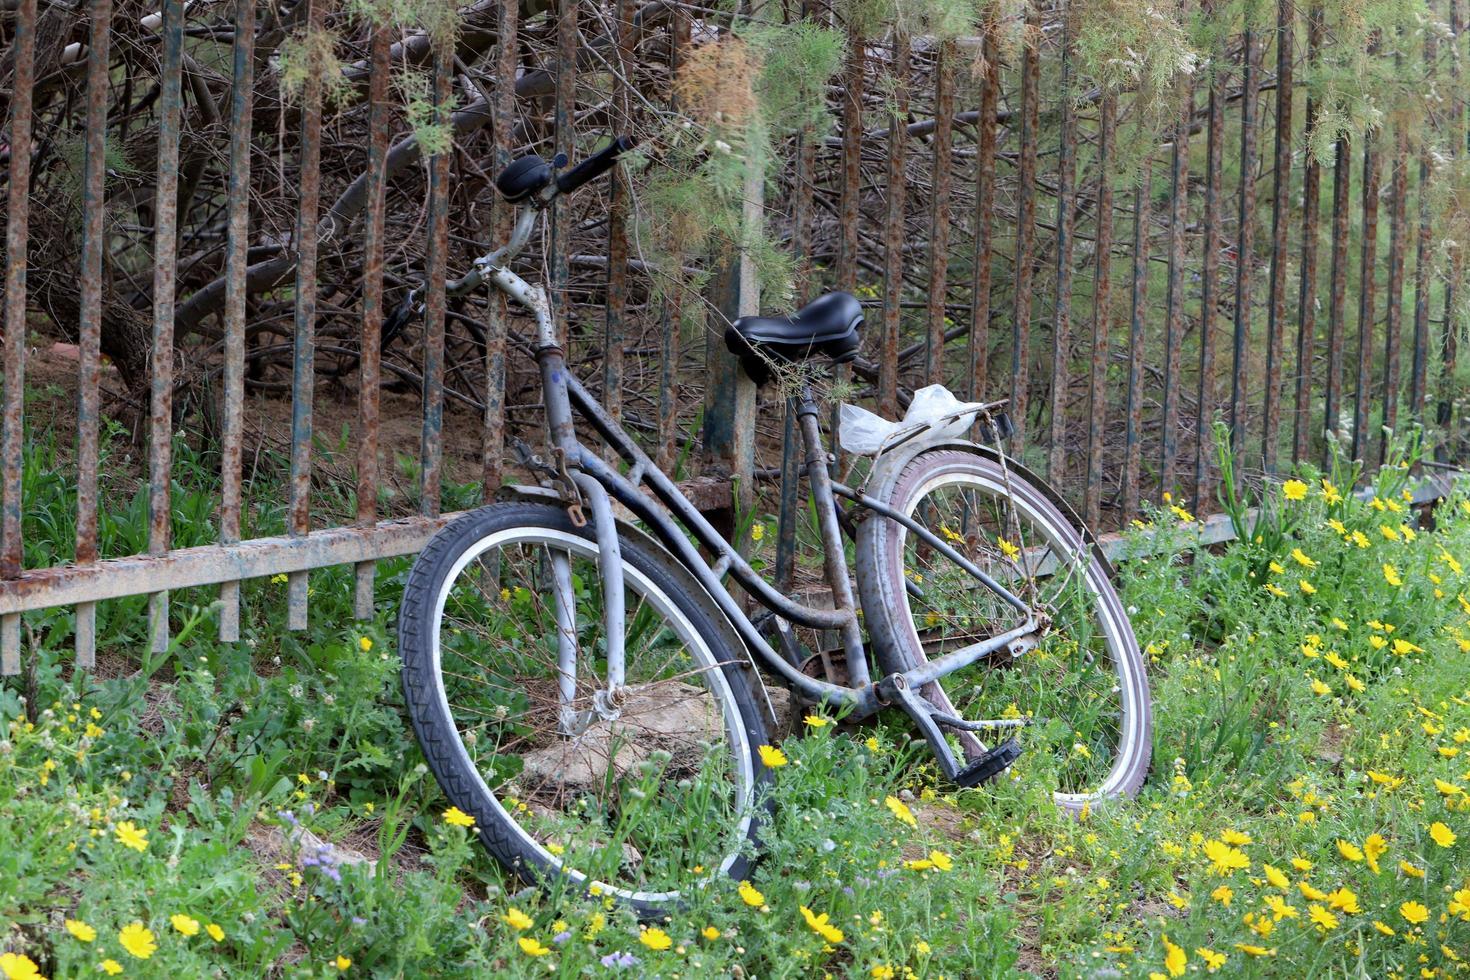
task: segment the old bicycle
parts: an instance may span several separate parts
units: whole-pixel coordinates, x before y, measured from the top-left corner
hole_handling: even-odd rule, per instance
[[[1075,809],[1138,789],[1149,763],[1151,718],[1143,660],[1101,550],[1057,496],[996,448],[945,434],[953,425],[920,424],[889,439],[857,488],[833,481],[816,398],[807,384],[794,396],[803,462],[832,607],[800,603],[763,579],[587,392],[570,370],[544,291],[510,270],[548,204],[613,167],[630,142],[621,140],[562,174],[534,155],[512,162],[496,181],[502,195],[522,208],[510,239],[449,287],[457,295],[487,284],[532,315],[537,332],[524,343],[539,365],[550,443],[546,456],[523,455],[542,485],[506,490],[512,498],[463,515],[440,531],[417,559],[405,587],[399,626],[403,684],[414,727],[433,772],[451,802],[474,817],[481,841],[503,864],[527,879],[613,895],[647,913],[667,909],[684,891],[721,875],[743,877],[756,854],[770,771],[761,759],[769,725],[759,678],[770,676],[822,710],[860,721],[888,707],[906,714],[922,734],[947,779],[970,788],[1002,773],[1023,751],[1055,785],[1057,803]],[[856,356],[863,313],[851,295],[832,292],[789,317],[745,317],[731,324],[725,340],[757,381],[767,380],[772,365]],[[1007,424],[997,404],[966,408],[966,421],[998,444]],[[804,628],[837,637],[834,649],[811,652],[796,634]],[[582,441],[578,420],[619,458],[615,465]],[[762,611],[749,616],[726,586],[728,576]]]

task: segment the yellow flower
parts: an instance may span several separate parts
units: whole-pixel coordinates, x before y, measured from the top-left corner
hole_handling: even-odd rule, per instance
[[[763,523],[754,523],[750,529],[750,536],[752,541],[757,542],[763,540],[765,533],[765,527]]]
[[[1302,566],[1310,569],[1316,567],[1319,563],[1305,554],[1300,547],[1295,547],[1290,555],[1296,562]]]
[[[1311,688],[1314,693],[1319,696],[1326,696],[1332,693],[1331,687],[1319,679],[1313,678],[1311,682]]]
[[[1330,505],[1340,502],[1343,498],[1339,490],[1327,479],[1321,479],[1322,492],[1325,502]]]
[[[1361,862],[1364,856],[1362,851],[1354,844],[1350,842],[1338,839],[1336,843],[1337,848],[1340,854],[1346,859],[1353,862]]]
[[[1195,953],[1205,962],[1207,972],[1211,973],[1215,972],[1226,963],[1227,959],[1226,955],[1204,947],[1197,947]]]
[[[1244,852],[1221,841],[1215,840],[1209,840],[1204,847],[1205,854],[1209,859],[1216,874],[1227,875],[1235,870],[1248,869],[1251,864]]]
[[[1436,777],[1433,781],[1438,792],[1445,796],[1452,796],[1465,793],[1462,788],[1452,783],[1447,782]]]
[[[63,924],[66,930],[79,941],[89,943],[95,939],[97,933],[94,928],[82,921],[70,919],[65,919]]]
[[[115,829],[115,840],[124,846],[139,852],[145,852],[148,845],[146,829],[137,827],[131,820],[118,823]]]
[[[1281,598],[1289,594],[1273,582],[1269,582],[1265,584],[1264,589],[1274,596]]]
[[[1371,543],[1361,530],[1354,529],[1351,533],[1350,537],[1354,544],[1361,549],[1365,549],[1370,547]]]
[[[519,931],[523,931],[532,927],[534,923],[530,917],[517,908],[511,907],[501,918],[506,924]]]
[[[1183,949],[1170,941],[1168,937],[1164,934],[1162,941],[1166,952],[1164,964],[1171,977],[1180,977],[1185,973],[1187,964],[1187,955]]]
[[[881,745],[876,737],[870,736],[863,741],[865,746],[870,752],[877,753],[881,751]]]
[[[1308,488],[1306,484],[1299,480],[1293,479],[1285,482],[1282,486],[1282,490],[1284,498],[1291,501],[1299,501],[1305,499]]]
[[[829,922],[830,918],[828,912],[817,915],[807,906],[801,905],[799,909],[808,926],[828,942],[834,945],[843,941],[844,933]]]
[[[1422,904],[1415,901],[1406,901],[1399,906],[1399,911],[1402,917],[1410,923],[1416,925],[1421,924],[1429,918],[1429,909]]]
[[[332,960],[332,965],[340,972],[344,972],[350,968],[352,964],[352,960],[345,955],[339,954]]]
[[[1366,689],[1366,685],[1362,681],[1351,674],[1347,674],[1344,678],[1346,685],[1355,692],[1361,693]]]
[[[1404,874],[1410,877],[1418,879],[1423,879],[1426,874],[1425,870],[1402,860],[1398,862],[1399,870]]]
[[[367,636],[361,636],[358,641],[358,646],[362,652],[369,652],[373,647],[373,642],[371,638]]]
[[[551,950],[535,938],[523,936],[518,938],[517,942],[522,952],[531,957],[540,957],[548,955]]]
[[[1431,837],[1437,845],[1443,848],[1448,848],[1454,846],[1458,836],[1444,823],[1436,821],[1428,829]]]
[[[1309,917],[1311,921],[1324,931],[1330,930],[1337,927],[1339,919],[1320,905],[1312,904],[1309,908]]]
[[[138,920],[122,928],[118,936],[118,941],[129,955],[139,959],[148,959],[157,949],[154,934]]]
[[[1273,894],[1265,896],[1265,901],[1276,922],[1284,918],[1296,918],[1299,914],[1297,909],[1279,896]]]
[[[822,717],[814,714],[809,714],[804,719],[805,724],[810,727],[819,729],[829,724],[828,719]]]
[[[1234,890],[1228,885],[1220,885],[1211,892],[1211,898],[1227,908],[1230,906],[1234,896]]]
[[[1373,928],[1383,935],[1390,936],[1396,935],[1396,930],[1379,920],[1374,920],[1372,924]]]
[[[1235,943],[1235,948],[1253,957],[1264,957],[1276,955],[1277,951],[1275,948],[1267,948],[1256,945]]]
[[[6,952],[0,955],[0,973],[9,980],[42,980],[38,965],[25,955]]]
[[[1379,833],[1373,833],[1367,837],[1363,845],[1363,849],[1368,865],[1375,874],[1379,872],[1378,860],[1388,849],[1388,845],[1385,839]]]
[[[712,941],[719,939],[721,936],[720,930],[711,925],[705,927],[701,932],[702,936],[707,940]]]
[[[1010,560],[1014,560],[1020,553],[1020,548],[1002,537],[997,537],[997,543],[1005,557]]]
[[[1298,887],[1304,898],[1310,901],[1321,901],[1326,900],[1328,894],[1311,885],[1309,882],[1304,880],[1298,883]]]
[[[885,805],[896,819],[914,829],[918,827],[916,819],[907,805],[895,796],[889,795],[884,800]]]
[[[757,908],[765,904],[765,899],[764,895],[747,881],[743,881],[739,884],[738,893],[743,902],[748,906]]]
[[[639,939],[644,946],[655,951],[661,951],[669,949],[672,945],[672,940],[666,932],[656,927],[650,927],[641,932]]]
[[[1452,916],[1457,916],[1466,921],[1470,921],[1470,886],[1454,892],[1448,906],[1448,911]]]
[[[787,765],[789,761],[781,749],[768,745],[761,745],[758,749],[762,763],[769,768],[776,768]]]
[[[114,959],[108,958],[103,961],[99,966],[102,971],[111,976],[117,975],[123,972],[123,966]]]
[[[455,806],[452,806],[442,814],[444,822],[452,826],[467,828],[472,828],[476,825],[474,817],[465,813]]]
[[[1384,563],[1382,566],[1383,575],[1388,584],[1397,587],[1402,586],[1403,583],[1399,573],[1392,564]]]
[[[1287,876],[1278,869],[1268,864],[1263,864],[1263,870],[1268,881],[1273,887],[1284,890],[1290,888],[1290,882]]]
[[[200,922],[185,914],[177,913],[170,916],[170,922],[175,930],[186,937],[193,937],[199,933],[201,926]]]
[[[1392,652],[1397,655],[1402,656],[1412,652],[1424,652],[1423,648],[1401,638],[1395,638],[1392,642]]]
[[[1302,578],[1298,583],[1300,591],[1307,595],[1311,595],[1316,594],[1317,590],[1310,582]]]
[[[209,923],[206,927],[206,932],[214,942],[222,942],[225,937],[224,930],[218,925],[214,923]]]
[[[1220,835],[1220,840],[1228,844],[1236,846],[1241,846],[1252,843],[1252,838],[1247,834],[1227,827]]]
[[[1361,910],[1357,895],[1350,888],[1340,887],[1328,895],[1328,902],[1331,907],[1348,914],[1358,914]]]
[[[1399,541],[1399,535],[1396,529],[1386,524],[1380,526],[1380,533],[1387,541]]]

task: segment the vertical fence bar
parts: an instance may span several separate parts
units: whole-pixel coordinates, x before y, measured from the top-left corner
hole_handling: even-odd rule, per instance
[[[1351,158],[1347,138],[1337,140],[1334,166],[1331,277],[1329,308],[1327,381],[1325,391],[1324,430],[1340,435],[1341,392],[1343,359],[1343,343],[1347,277],[1347,260]]]
[[[1224,136],[1225,71],[1223,65],[1216,65],[1211,70],[1207,110],[1207,157],[1205,179],[1201,279],[1200,348],[1196,445],[1195,449],[1192,506],[1199,511],[1207,496],[1212,416],[1217,401],[1215,356],[1219,293],[1219,244],[1220,190]]]
[[[1444,284],[1444,316],[1441,335],[1441,369],[1439,381],[1440,398],[1435,420],[1442,430],[1440,444],[1436,448],[1436,458],[1445,462],[1458,451],[1459,431],[1457,366],[1459,339],[1457,299],[1456,292],[1465,277],[1467,243],[1459,243],[1451,252],[1449,273]],[[1449,19],[1451,55],[1449,59],[1450,85],[1448,134],[1452,167],[1457,167],[1459,158],[1466,153],[1465,101],[1461,81],[1461,35],[1463,27],[1459,0],[1449,0]]]
[[[157,182],[155,199],[152,352],[152,377],[150,407],[150,516],[149,555],[166,555],[171,543],[171,454],[174,364],[173,325],[176,286],[178,170],[180,135],[183,29],[185,17],[184,0],[163,0],[163,56],[160,84]],[[149,630],[152,653],[164,653],[169,645],[169,608],[167,591],[150,595]]]
[[[1116,111],[1116,95],[1105,87],[1100,97],[1097,160],[1098,178],[1094,299],[1089,374],[1087,471],[1084,492],[1084,512],[1087,523],[1095,531],[1099,528],[1103,471],[1104,422],[1107,408],[1106,386],[1111,318],[1111,272],[1113,237],[1113,190],[1110,158]]]
[[[87,99],[83,186],[83,240],[80,282],[77,523],[76,534],[76,564],[81,565],[97,561],[100,353],[103,261],[105,246],[105,148],[107,121],[112,0],[92,0],[87,78]],[[75,647],[78,668],[86,669],[95,665],[96,603],[88,602],[76,606]]]
[[[450,160],[453,151],[452,143],[429,160],[425,314],[424,333],[422,460],[420,496],[420,511],[425,516],[436,517],[440,514],[443,456],[444,364],[446,302],[446,277],[448,264]],[[448,128],[452,103],[451,84],[453,77],[454,39],[446,30],[445,36],[435,39],[432,100],[436,125]],[[557,253],[565,270],[565,242]]]
[[[1016,237],[1014,279],[1014,314],[1012,339],[1010,409],[1015,431],[1013,443],[1017,457],[1023,454],[1025,445],[1029,389],[1029,359],[1036,206],[1037,136],[1039,125],[1040,50],[1041,24],[1039,6],[1029,4],[1026,15],[1022,65],[1020,117],[1021,121],[1019,154],[1020,158],[1018,222]]]
[[[231,89],[230,139],[230,168],[227,205],[226,292],[224,316],[223,419],[221,442],[221,471],[220,544],[227,545],[239,542],[241,533],[244,369],[249,231],[250,161],[254,66],[255,0],[236,0]],[[240,582],[230,581],[220,586],[219,636],[222,642],[237,642],[240,637]]]
[[[1069,357],[1071,342],[1072,267],[1073,251],[1073,193],[1076,147],[1075,116],[1071,104],[1071,51],[1073,20],[1071,6],[1063,2],[1062,9],[1060,123],[1057,185],[1056,276],[1056,300],[1053,318],[1053,345],[1048,473],[1048,480],[1059,487],[1064,481],[1066,457],[1066,403],[1070,392]]]
[[[862,31],[862,15],[855,9],[849,8],[847,27],[847,58],[841,102],[842,134],[842,171],[839,210],[839,240],[836,267],[837,289],[851,293],[856,287],[857,256],[861,246],[859,231],[861,186],[860,182],[866,49],[866,40]],[[847,385],[851,377],[851,366],[845,364],[836,366],[835,379],[839,386]],[[839,428],[839,406],[834,398],[830,416],[830,430],[836,432]],[[839,444],[836,449],[838,472],[846,468],[846,457]]]
[[[1413,348],[1411,364],[1409,406],[1412,422],[1423,425],[1427,391],[1427,376],[1429,313],[1432,267],[1430,253],[1433,227],[1430,209],[1430,188],[1432,173],[1432,150],[1430,141],[1421,135],[1420,140],[1418,176],[1418,233],[1416,243],[1415,298],[1413,325]],[[1433,45],[1432,36],[1426,44],[1432,51]]]
[[[302,126],[299,152],[300,168],[300,199],[293,244],[297,252],[293,349],[291,478],[289,535],[299,538],[309,535],[312,442],[315,376],[315,337],[318,243],[317,219],[320,200],[320,168],[323,80],[324,64],[312,54],[302,90]],[[308,573],[304,571],[288,575],[288,629],[305,630],[308,625]],[[314,33],[324,30],[326,0],[303,0],[308,3],[308,30]]]
[[[930,231],[930,278],[927,309],[926,378],[929,384],[943,383],[944,379],[943,348],[946,329],[945,323],[952,164],[952,141],[954,106],[954,63],[956,56],[956,43],[952,38],[941,43],[936,70],[935,127],[933,153],[931,226]]]
[[[1358,353],[1351,458],[1365,461],[1369,440],[1366,430],[1371,401],[1370,373],[1376,303],[1375,277],[1377,269],[1377,249],[1380,178],[1375,136],[1365,132],[1363,143],[1362,236],[1358,322]]]
[[[1165,365],[1163,375],[1163,427],[1161,443],[1161,490],[1168,493],[1174,488],[1178,450],[1180,364],[1184,331],[1183,269],[1186,261],[1186,236],[1188,205],[1188,144],[1193,112],[1193,88],[1190,79],[1180,81],[1180,104],[1172,138],[1171,171],[1171,213],[1169,231],[1170,249],[1166,298],[1167,314]]]
[[[23,424],[27,273],[35,43],[37,0],[19,0],[12,43],[14,71],[10,105],[10,158],[4,314],[3,420],[0,424],[0,488],[3,492],[3,503],[0,507],[0,578],[16,578],[23,567],[22,514]],[[0,676],[20,673],[20,614],[0,616]]]
[[[879,354],[878,405],[880,414],[888,418],[898,418],[898,381],[897,377],[903,272],[905,184],[904,175],[909,87],[910,40],[902,27],[894,26],[892,59],[893,89],[888,132],[886,206],[884,241],[884,271],[883,320]]]
[[[968,344],[968,357],[970,376],[969,396],[974,400],[983,399],[989,375],[989,332],[993,239],[993,215],[995,191],[996,119],[1000,81],[999,54],[994,37],[996,26],[993,16],[986,19],[982,56],[984,60],[979,118],[977,122],[977,143],[975,177],[975,262],[972,278],[971,327]]]
[[[628,239],[626,226],[630,188],[622,168],[616,166],[610,176],[610,203],[608,217],[608,272],[605,307],[602,402],[612,418],[621,422],[623,410],[622,399],[627,291]],[[630,0],[618,0],[615,6],[615,28],[618,74],[627,79],[632,65],[632,16]],[[619,94],[616,100],[618,132],[631,132],[631,103],[626,87],[615,81]]]
[[[482,494],[487,503],[502,484],[505,435],[505,399],[508,308],[505,296],[498,290],[489,290],[487,296],[486,318],[484,411],[482,433]],[[498,6],[497,38],[494,56],[492,103],[491,152],[496,175],[510,162],[515,118],[514,88],[518,53],[518,4],[506,3]],[[492,194],[491,229],[496,242],[508,241],[514,216],[514,208]]]
[[[1315,396],[1313,386],[1316,345],[1316,282],[1318,255],[1318,230],[1320,202],[1321,166],[1310,148],[1305,155],[1301,260],[1299,276],[1298,310],[1292,460],[1294,464],[1308,457],[1311,433],[1311,405]],[[1323,10],[1320,0],[1313,0],[1308,9],[1308,69],[1315,67],[1323,33]],[[1306,100],[1304,126],[1310,127],[1315,120],[1317,105],[1311,97]]]
[[[392,36],[390,24],[374,22],[371,29],[369,90],[368,179],[365,222],[358,404],[357,523],[369,527],[377,521],[378,511],[381,351],[384,280],[386,168],[389,138],[389,113],[388,96]],[[374,617],[375,562],[359,562],[355,567],[354,616],[361,621]]]
[[[1401,120],[1396,126],[1391,179],[1390,243],[1385,338],[1383,402],[1381,418],[1384,430],[1381,434],[1378,461],[1380,466],[1386,461],[1390,442],[1398,423],[1398,403],[1400,396],[1402,312],[1406,261],[1407,199],[1409,151],[1407,126]]]
[[[682,323],[683,288],[680,268],[670,270],[671,286],[665,295],[661,317],[661,340],[658,442],[656,461],[665,472],[673,473],[678,456],[678,368]],[[674,8],[670,33],[670,81],[678,75],[681,54],[690,44],[690,20],[687,12],[681,5]],[[677,111],[678,103],[675,87],[670,85],[670,108]],[[678,262],[682,258],[676,254],[673,261]],[[506,84],[513,86],[513,63],[511,81]]]
[[[1288,235],[1292,161],[1292,136],[1295,0],[1278,0],[1277,53],[1272,215],[1272,253],[1269,282],[1270,302],[1268,316],[1262,434],[1262,453],[1265,472],[1275,474],[1278,456],[1281,373],[1285,329]]]
[[[1148,227],[1151,193],[1153,158],[1148,154],[1142,163],[1140,177],[1133,196],[1134,216],[1131,279],[1133,287],[1131,301],[1126,412],[1125,455],[1122,482],[1122,525],[1126,527],[1138,516],[1140,500],[1143,383],[1145,335],[1148,300],[1148,255],[1151,238]]]
[[[554,102],[553,152],[570,160],[574,150],[574,132],[579,0],[562,0],[554,6],[557,12],[556,43],[556,82]],[[550,273],[551,282],[550,295],[552,307],[562,315],[568,334],[564,342],[571,348],[570,323],[566,316],[570,303],[565,293],[568,285],[569,271],[567,258],[571,234],[571,218],[569,204],[564,199],[552,202]]]
[[[1244,35],[1243,66],[1244,70],[1237,259],[1230,417],[1231,449],[1238,453],[1243,445],[1247,423],[1246,411],[1253,290],[1254,234],[1256,220],[1257,104],[1259,100],[1260,74],[1255,63],[1258,54],[1255,31],[1247,30]]]

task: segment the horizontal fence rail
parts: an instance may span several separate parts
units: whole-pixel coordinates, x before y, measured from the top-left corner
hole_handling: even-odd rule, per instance
[[[594,190],[557,204],[540,254],[521,271],[545,276],[582,380],[679,480],[696,479],[709,510],[780,512],[775,577],[795,589],[800,492],[758,498],[761,483],[798,468],[783,385],[757,391],[722,347],[724,322],[744,312],[785,312],[833,288],[856,293],[867,312],[864,354],[823,381],[834,397],[899,415],[923,385],[938,382],[969,398],[1008,396],[1017,434],[1009,450],[1050,479],[1100,533],[1126,526],[1166,493],[1210,511],[1222,448],[1257,478],[1327,461],[1333,445],[1371,470],[1392,460],[1396,431],[1418,425],[1439,464],[1465,457],[1460,340],[1467,328],[1466,245],[1470,239],[1465,0],[1429,0],[1423,21],[1366,26],[1326,0],[1281,0],[1243,10],[1218,0],[1130,6],[1083,0],[987,5],[957,34],[923,12],[883,25],[860,4],[806,0],[742,7],[628,0],[474,0],[429,23],[393,23],[332,0],[51,4],[16,0],[0,6],[5,248],[0,445],[0,674],[20,671],[27,612],[70,605],[78,666],[96,663],[99,603],[147,595],[150,647],[169,648],[172,591],[217,585],[220,638],[241,638],[242,582],[285,574],[289,628],[308,627],[311,572],[336,564],[354,567],[356,616],[373,616],[378,560],[415,553],[453,511],[520,478],[508,450],[542,440],[534,374],[517,341],[524,323],[497,295],[456,296],[448,284],[510,227],[492,180],[506,162],[527,151],[580,159],[620,132],[641,139],[641,155]],[[27,551],[26,470],[47,428],[75,494],[75,553]],[[176,548],[182,453],[214,466],[212,544]],[[147,537],[134,554],[108,553],[100,516],[135,490],[147,504]],[[268,485],[281,533],[251,531]],[[405,327],[391,313],[415,289],[424,315]],[[1336,87],[1348,62],[1367,66],[1357,95]],[[75,421],[44,394],[59,384]],[[1222,519],[1205,517],[1202,534],[1217,542]],[[75,347],[59,374],[52,352]]]

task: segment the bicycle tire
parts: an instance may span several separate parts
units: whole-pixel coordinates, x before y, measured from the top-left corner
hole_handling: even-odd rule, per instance
[[[1036,485],[990,456],[963,449],[937,448],[918,453],[884,488],[876,488],[884,503],[909,516],[937,486],[966,483],[997,498],[1007,497],[1030,522],[1045,530],[1045,537],[1076,555],[1087,555],[1085,582],[1096,596],[1099,621],[1119,679],[1119,701],[1124,707],[1116,765],[1095,793],[1054,793],[1059,805],[1074,811],[1107,797],[1134,795],[1147,775],[1151,755],[1152,715],[1144,659],[1112,580],[1111,570],[1088,530],[1064,514],[1045,485]],[[910,608],[909,592],[905,582],[904,528],[895,521],[874,518],[861,523],[858,536],[858,586],[869,631],[882,666],[888,672],[911,670],[927,660]]]
[[[495,503],[459,517],[437,533],[416,560],[405,586],[398,626],[402,686],[412,725],[429,767],[450,803],[473,817],[480,841],[505,869],[528,883],[544,886],[569,877],[585,892],[593,883],[577,871],[566,869],[517,822],[474,766],[449,706],[439,658],[438,630],[446,590],[475,549],[495,535],[529,529],[583,542],[595,555],[596,541],[591,526],[575,527],[563,509],[538,503]],[[721,698],[721,707],[734,710],[742,749],[751,764],[751,811],[743,838],[732,842],[735,855],[726,872],[735,879],[746,878],[759,842],[759,830],[769,811],[769,771],[762,765],[758,748],[767,742],[766,727],[742,667],[743,651],[734,649],[718,610],[691,575],[665,552],[625,536],[619,542],[626,573],[664,594],[708,647],[723,683],[709,685]],[[679,903],[679,896],[631,891],[615,883],[598,881],[597,893],[623,901],[644,916],[664,914]]]

